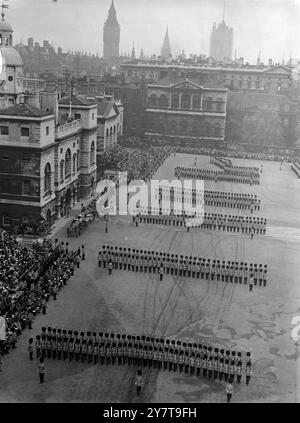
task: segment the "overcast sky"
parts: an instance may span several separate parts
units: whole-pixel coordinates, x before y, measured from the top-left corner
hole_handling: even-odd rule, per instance
[[[120,52],[131,52],[133,39],[138,56],[142,46],[146,54],[159,53],[168,24],[172,51],[176,55],[183,49],[186,53],[209,54],[209,39],[213,21],[221,22],[223,14],[223,0],[114,0],[121,31]],[[26,43],[28,37],[33,36],[36,41],[50,40],[55,47],[62,46],[63,50],[75,50],[97,52],[102,56],[103,48],[103,25],[106,19],[111,0],[43,0],[9,0],[10,7],[7,12],[6,20],[13,26],[15,43],[22,39]],[[234,28],[234,47],[237,51],[237,56],[243,56],[250,62],[255,61],[261,49],[261,59],[265,61],[270,57],[276,60],[288,59],[292,50],[292,57],[300,57],[300,0],[226,0],[225,21],[227,25]]]

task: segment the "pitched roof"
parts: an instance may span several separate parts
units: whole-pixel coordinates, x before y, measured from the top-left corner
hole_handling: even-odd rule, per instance
[[[118,114],[118,110],[116,109],[114,101],[110,100],[99,100],[101,101],[97,101],[98,109],[98,113],[97,111],[98,116],[100,116],[104,118],[107,118],[113,107],[115,111],[117,115]]]
[[[17,104],[4,109],[0,109],[0,116],[3,115],[26,116],[33,117],[43,117],[49,115],[49,116],[53,113],[51,113],[29,105],[24,103],[20,104]]]
[[[224,86],[218,81],[204,81],[199,78],[193,77],[188,78],[188,82],[187,80],[181,77],[174,76],[174,77],[167,76],[162,78],[156,82],[153,83],[153,85],[164,85],[169,87],[171,86],[175,87],[176,85],[180,86],[180,84],[184,84],[186,81],[191,87],[193,86],[198,89],[202,87],[205,88],[211,88],[212,90],[215,88],[223,88],[224,90]]]
[[[97,104],[94,101],[90,100],[88,100],[85,96],[79,95],[73,95],[72,98],[72,105],[83,106],[88,106]],[[59,102],[60,105],[69,105],[70,103],[70,96],[66,97],[63,97]]]
[[[292,73],[292,69],[284,65],[279,65],[281,66],[272,66],[267,69],[264,70],[265,73],[276,73],[290,74]]]

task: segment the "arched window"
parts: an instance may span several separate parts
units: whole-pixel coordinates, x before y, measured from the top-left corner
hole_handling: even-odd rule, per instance
[[[114,128],[110,127],[110,142],[112,142],[112,139],[113,129]]]
[[[179,94],[177,93],[172,93],[171,96],[171,108],[174,109],[178,109],[179,107]]]
[[[92,141],[90,151],[90,165],[91,165],[95,163],[95,145],[94,141]]]
[[[106,141],[108,139],[109,135],[109,130],[107,127],[106,134]]]
[[[200,105],[201,101],[200,100],[200,96],[198,95],[194,95],[193,98],[192,103],[192,107],[194,110],[198,110],[200,109]]]
[[[50,163],[47,163],[44,170],[44,191],[46,192],[51,191],[51,167]]]
[[[169,104],[168,104],[169,102],[167,96],[164,94],[162,94],[159,98],[159,107],[162,108],[168,108]]]
[[[2,45],[2,34],[0,34],[0,45]]]
[[[65,156],[65,176],[67,177],[71,175],[71,153],[70,149],[67,149]]]
[[[208,110],[212,110],[213,101],[211,97],[207,97],[205,100],[205,109]]]
[[[219,111],[223,111],[223,102],[222,98],[217,98],[216,103],[216,110]]]
[[[9,45],[12,46],[12,36],[10,33],[9,40]]]
[[[8,39],[9,38],[5,37],[5,44],[7,47],[8,43]]]
[[[113,133],[116,134],[116,125],[114,125]]]
[[[60,181],[62,182],[64,179],[64,160],[61,160],[60,165]]]
[[[156,94],[152,94],[150,98],[150,106],[153,107],[157,107],[157,104],[158,100]]]
[[[75,173],[77,169],[77,156],[75,152],[73,155],[73,173]]]
[[[77,172],[80,168],[80,152],[81,151],[77,150]]]

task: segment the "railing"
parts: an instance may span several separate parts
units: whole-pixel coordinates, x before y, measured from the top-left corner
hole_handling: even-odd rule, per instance
[[[63,124],[65,125],[56,126],[55,130],[55,134],[57,138],[63,137],[68,135],[72,133],[77,131],[81,127],[80,122],[80,118],[69,123]]]

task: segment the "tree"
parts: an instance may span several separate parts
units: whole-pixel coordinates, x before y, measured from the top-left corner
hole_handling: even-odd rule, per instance
[[[243,122],[243,138],[244,142],[253,144],[273,146],[280,146],[284,145],[284,132],[279,115],[275,112],[257,112],[250,116],[245,115]]]
[[[239,119],[236,118],[229,113],[226,119],[226,123],[225,132],[226,140],[231,141],[234,143],[238,143],[242,142],[243,126],[243,122]]]

